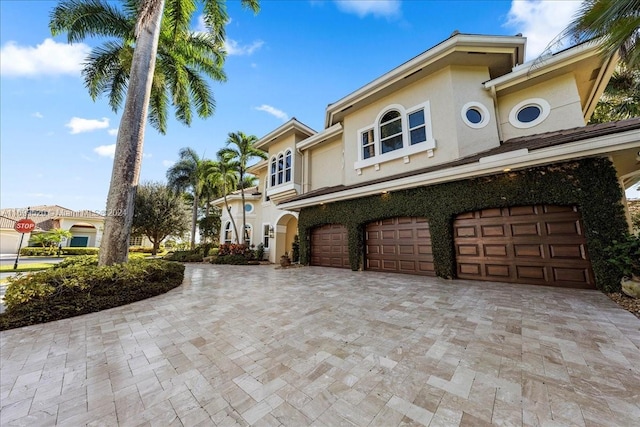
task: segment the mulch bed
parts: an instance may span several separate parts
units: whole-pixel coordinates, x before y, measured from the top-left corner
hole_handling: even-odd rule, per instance
[[[636,317],[640,318],[640,299],[633,298],[626,295],[620,292],[616,293],[611,293],[607,294],[611,299],[623,308],[628,311],[635,315]]]

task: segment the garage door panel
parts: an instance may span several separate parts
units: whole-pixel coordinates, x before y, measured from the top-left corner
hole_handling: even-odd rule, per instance
[[[549,244],[550,252],[550,256],[553,258],[580,259],[586,259],[586,251],[583,245],[556,244]]]
[[[538,205],[498,209],[501,215],[494,209],[465,213],[456,218],[453,224],[458,277],[465,279],[505,281],[519,283],[540,284],[578,288],[595,288],[595,281],[588,256],[580,213],[576,207]],[[482,230],[478,236],[473,233],[478,229]],[[508,232],[500,234],[501,228]]]
[[[380,271],[414,274],[435,275],[430,236],[427,220],[423,218],[407,217],[397,217],[374,222],[367,225],[365,234],[366,238],[366,269]],[[380,235],[379,239],[371,237]]]
[[[312,229],[310,234],[311,242],[310,246],[311,250],[310,264],[316,266],[320,266],[346,268],[350,268],[347,231],[345,227],[339,224],[330,224]]]

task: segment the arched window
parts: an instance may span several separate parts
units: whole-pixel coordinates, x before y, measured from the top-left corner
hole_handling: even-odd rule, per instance
[[[277,173],[277,184],[281,184],[283,183],[284,171],[284,156],[285,155],[281,154],[278,156]]]
[[[379,125],[380,127],[380,134],[381,152],[382,154],[403,148],[402,116],[399,111],[392,110],[383,115]]]
[[[271,161],[270,176],[270,184],[272,187],[276,185],[276,168],[277,168],[276,164],[276,160],[275,156],[274,156]]]
[[[291,181],[291,177],[292,163],[291,164],[292,158],[292,154],[290,150],[288,150],[285,155],[285,163],[284,165],[285,169],[285,173],[284,182],[289,182]]]
[[[229,221],[225,224],[224,233],[224,244],[228,244],[232,243],[233,235],[232,225],[230,221]]]

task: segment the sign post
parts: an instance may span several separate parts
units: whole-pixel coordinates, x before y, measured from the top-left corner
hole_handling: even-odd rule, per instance
[[[30,207],[28,207],[27,212],[25,218],[17,221],[14,226],[14,230],[21,234],[21,236],[17,254],[13,269],[16,270],[18,265],[19,258],[24,236],[25,233],[29,233],[35,228],[36,224],[32,220],[28,218],[30,211]]]

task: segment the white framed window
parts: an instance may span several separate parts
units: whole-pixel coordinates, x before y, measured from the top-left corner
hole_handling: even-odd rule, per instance
[[[232,225],[230,221],[228,221],[225,225],[223,239],[225,244],[229,244],[232,243],[233,237],[233,232]]]
[[[543,122],[548,116],[550,112],[550,104],[545,100],[541,98],[532,98],[523,101],[515,105],[511,110],[509,114],[509,122],[516,128],[524,129],[533,127]]]
[[[253,230],[251,225],[250,224],[246,224],[245,226],[244,243],[248,246],[250,246],[252,241],[252,232]]]
[[[249,214],[253,212],[254,211],[254,207],[252,203],[245,203],[244,207],[245,213]]]
[[[474,129],[478,129],[483,128],[488,124],[490,119],[490,115],[489,111],[482,103],[473,101],[467,103],[462,107],[461,112],[461,116],[464,123],[468,126]]]
[[[142,246],[142,242],[143,238],[142,236],[132,236],[130,237],[129,246]]]
[[[292,181],[293,171],[293,165],[292,150],[288,149],[286,152],[280,153],[272,157],[270,164],[270,174],[269,181],[271,187],[287,183]]]
[[[270,224],[263,224],[263,235],[262,242],[265,249],[269,249],[269,242],[271,234],[271,228]]]
[[[361,168],[403,157],[407,157],[406,162],[408,162],[408,156],[421,152],[428,151],[429,157],[433,157],[433,150],[436,146],[431,127],[430,103],[427,101],[421,104],[405,109],[402,105],[396,104],[390,105],[381,111],[373,124],[358,130],[358,160],[353,165],[360,175]]]

